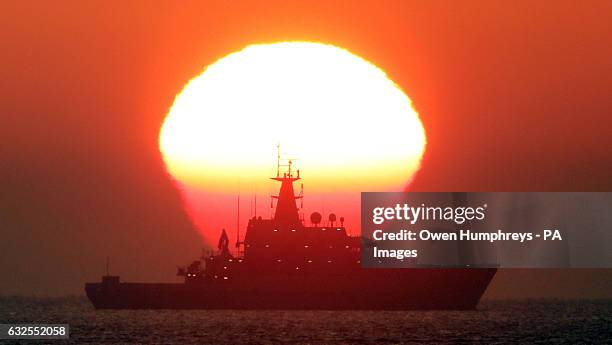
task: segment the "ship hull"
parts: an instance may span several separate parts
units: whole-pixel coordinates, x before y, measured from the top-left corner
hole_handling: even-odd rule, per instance
[[[281,278],[277,275],[260,275],[212,283],[168,284],[142,283],[87,283],[85,289],[88,297],[96,309],[287,309],[314,310],[464,310],[475,309],[486,288],[496,272],[496,268],[413,268],[411,269],[361,269],[350,274],[327,275],[301,274],[286,275]]]

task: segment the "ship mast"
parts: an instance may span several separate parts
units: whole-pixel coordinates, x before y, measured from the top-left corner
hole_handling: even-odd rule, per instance
[[[279,178],[280,176],[280,143],[278,143],[277,146],[277,173],[276,177]]]
[[[300,172],[298,168],[296,177],[293,175],[292,168],[293,161],[289,158],[287,165],[287,170],[281,177],[280,170],[281,165],[280,148],[280,143],[277,147],[277,176],[270,179],[281,182],[280,190],[278,195],[271,197],[274,199],[278,199],[277,203],[274,218],[275,221],[287,226],[300,226],[301,222],[299,216],[298,209],[296,203],[296,199],[302,199],[303,195],[301,192],[299,196],[295,196],[293,185],[293,182],[300,179]]]
[[[236,243],[235,245],[239,250],[241,242],[240,241],[240,194],[238,194],[237,199],[237,219],[236,238]]]

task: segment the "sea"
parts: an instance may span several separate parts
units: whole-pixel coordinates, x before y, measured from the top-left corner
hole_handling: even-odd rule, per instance
[[[452,344],[456,343],[473,344],[612,344],[612,300],[483,300],[475,311],[288,311],[266,310],[255,311],[227,310],[95,310],[86,298],[77,296],[61,298],[0,297],[0,323],[61,323],[70,325],[70,338],[66,340],[0,340],[8,344],[29,344],[33,343],[56,344],[320,344]]]

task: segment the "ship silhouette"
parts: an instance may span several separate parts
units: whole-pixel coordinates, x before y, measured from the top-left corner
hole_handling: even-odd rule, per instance
[[[486,288],[496,272],[496,268],[453,267],[449,268],[416,267],[412,268],[361,268],[361,236],[348,236],[342,216],[337,224],[336,215],[330,214],[327,224],[321,225],[322,216],[316,212],[310,216],[311,226],[306,226],[300,215],[296,200],[303,199],[303,192],[296,197],[293,184],[300,179],[300,171],[292,171],[292,161],[287,162],[287,171],[280,174],[280,155],[275,180],[280,182],[280,192],[272,198],[277,200],[274,216],[269,219],[254,217],[249,220],[243,240],[237,239],[238,253],[232,254],[225,228],[221,232],[217,252],[203,257],[189,265],[178,269],[178,275],[184,277],[184,283],[122,283],[118,276],[103,275],[102,282],[85,284],[86,294],[96,309],[316,309],[339,310],[394,310],[475,309]]]

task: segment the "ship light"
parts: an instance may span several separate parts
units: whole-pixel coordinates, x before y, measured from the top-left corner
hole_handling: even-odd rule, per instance
[[[229,278],[226,276],[224,276],[223,279],[226,280]]]
[[[325,229],[327,228],[322,228],[323,231],[327,230]]]
[[[308,260],[308,263],[312,263],[313,261],[312,260]]]
[[[266,244],[265,247],[268,248],[269,248],[269,244]]]
[[[226,270],[227,270],[227,266],[222,267]]]
[[[278,232],[278,229],[274,229],[273,231],[276,232]]]
[[[277,259],[277,262],[282,262],[282,259]]]
[[[330,263],[332,263],[332,260],[328,260],[327,262]]]
[[[238,262],[240,263],[244,260],[241,259],[239,259]]]
[[[216,275],[213,277],[216,279],[219,277]]]
[[[339,228],[337,228],[337,231],[341,231],[341,229]]]
[[[227,260],[230,262],[233,262],[233,260],[231,259]]]
[[[308,245],[304,245],[304,248],[309,248],[309,246]]]
[[[347,245],[344,247],[348,249],[350,247]]]
[[[296,230],[294,229],[290,230],[293,232],[296,232]]]
[[[296,267],[296,270],[299,270],[299,267]]]

